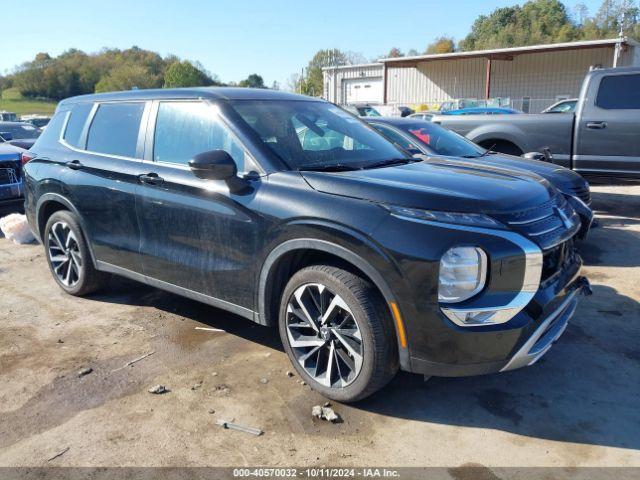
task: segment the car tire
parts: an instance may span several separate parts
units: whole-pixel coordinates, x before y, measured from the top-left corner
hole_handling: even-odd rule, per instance
[[[58,285],[67,293],[76,296],[83,296],[94,292],[105,286],[111,276],[107,274],[96,270],[81,228],[75,215],[71,211],[62,210],[53,213],[47,222],[44,230],[43,241],[48,264],[51,272]]]
[[[386,385],[394,376],[398,369],[397,345],[389,311],[382,297],[370,282],[355,274],[341,268],[329,265],[315,265],[304,268],[293,275],[284,289],[279,312],[279,331],[285,350],[298,373],[311,387],[330,399],[342,402],[354,402],[365,398]]]

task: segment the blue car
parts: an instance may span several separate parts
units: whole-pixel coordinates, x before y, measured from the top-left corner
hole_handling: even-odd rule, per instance
[[[471,108],[465,108],[453,110],[445,111],[441,112],[442,115],[485,115],[508,114],[513,114],[524,113],[515,109],[504,107],[475,107]]]
[[[8,144],[0,144],[0,214],[8,213],[9,210],[14,211],[21,211],[23,208],[24,198],[21,155],[24,150],[18,147]]]

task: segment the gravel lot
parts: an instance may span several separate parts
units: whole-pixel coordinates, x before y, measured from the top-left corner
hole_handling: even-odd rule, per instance
[[[292,370],[274,331],[213,308],[125,280],[115,279],[110,290],[83,300],[63,294],[50,276],[41,245],[17,246],[0,237],[0,466],[277,466],[328,465],[425,466],[640,466],[640,305],[640,186],[594,187],[594,205],[600,225],[582,247],[586,273],[593,285],[594,295],[583,299],[564,336],[536,366],[514,372],[473,378],[423,380],[418,375],[400,374],[389,386],[370,399],[353,406],[332,405],[345,421],[334,425],[310,418],[312,406],[326,401],[286,372]],[[215,423],[219,418],[262,428],[265,433],[259,437],[220,428]],[[170,393],[154,396],[146,391],[158,383],[170,388]],[[156,353],[127,368],[126,363],[150,352]],[[94,371],[80,378],[77,373],[88,366]],[[226,332],[198,331],[195,327],[222,329]]]

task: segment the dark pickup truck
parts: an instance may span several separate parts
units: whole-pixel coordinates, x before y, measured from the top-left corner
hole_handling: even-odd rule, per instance
[[[575,113],[557,114],[534,114],[446,116],[442,115],[434,116],[433,121],[462,135],[486,148],[504,153],[519,155],[528,152],[542,152],[548,149],[552,154],[555,163],[572,169],[586,176],[609,176],[640,179],[640,67],[594,69],[587,73],[582,86]]]

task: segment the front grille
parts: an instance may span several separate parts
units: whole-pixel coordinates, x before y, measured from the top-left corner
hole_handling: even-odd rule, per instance
[[[587,205],[590,205],[591,201],[591,194],[589,186],[585,185],[586,186],[574,187],[570,187],[572,194],[577,197]]]
[[[581,221],[579,216],[563,195],[558,195],[544,203],[535,207],[518,212],[493,215],[499,220],[508,225],[514,230],[523,234],[539,245],[544,251],[559,245],[572,237],[581,228]]]
[[[573,238],[568,240],[543,252],[543,266],[542,270],[541,281],[544,282],[555,276],[557,274],[568,264],[575,260],[575,248]]]
[[[14,184],[18,182],[18,177],[14,169],[10,168],[0,168],[0,185]]]

